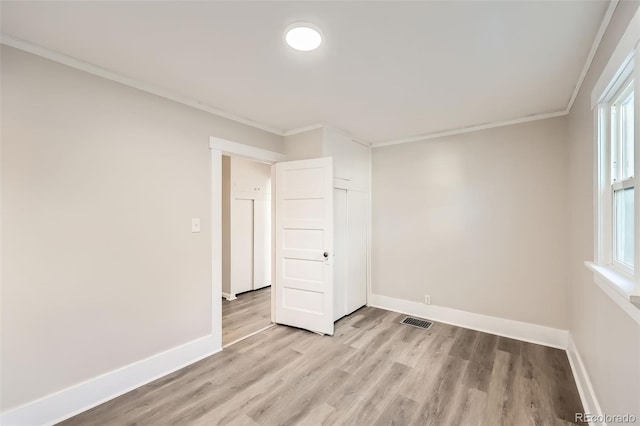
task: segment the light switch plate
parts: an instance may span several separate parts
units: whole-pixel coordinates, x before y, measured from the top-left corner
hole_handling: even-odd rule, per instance
[[[200,218],[192,218],[191,228],[191,232],[194,233],[199,233],[201,228],[200,225]]]

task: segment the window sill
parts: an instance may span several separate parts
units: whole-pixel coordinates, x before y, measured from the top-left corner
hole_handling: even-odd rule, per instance
[[[640,323],[640,285],[628,277],[610,267],[595,264],[595,263],[586,261],[585,266],[593,272],[593,280],[604,292],[637,322]]]

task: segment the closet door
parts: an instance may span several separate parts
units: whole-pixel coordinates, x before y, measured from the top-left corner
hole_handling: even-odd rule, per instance
[[[239,199],[237,198],[232,200],[233,206],[232,210],[233,214],[231,218],[231,263],[230,267],[231,271],[231,287],[234,294],[245,292],[253,289],[254,239],[254,201],[250,199]]]
[[[254,249],[253,258],[254,262],[253,287],[254,290],[269,286],[271,281],[271,203],[270,198],[264,199],[254,199]]]
[[[346,241],[347,276],[346,295],[346,314],[350,314],[366,304],[367,269],[367,239],[368,217],[368,196],[365,192],[347,190],[347,199],[346,220],[347,224]]]
[[[334,285],[334,320],[338,320],[347,314],[348,259],[347,240],[348,229],[347,222],[347,190],[338,188],[334,188]]]

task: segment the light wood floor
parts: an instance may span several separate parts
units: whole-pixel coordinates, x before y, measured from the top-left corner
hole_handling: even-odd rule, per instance
[[[271,325],[271,287],[267,287],[262,289],[249,292],[238,295],[237,299],[232,301],[222,300],[222,338],[223,346],[242,338]]]
[[[566,355],[563,351],[443,324],[436,324],[428,331],[399,324],[402,315],[374,308],[364,308],[338,322],[334,337],[321,336],[293,328],[277,326],[240,342],[215,355],[160,379],[66,421],[64,425],[354,425],[568,425],[582,408]]]

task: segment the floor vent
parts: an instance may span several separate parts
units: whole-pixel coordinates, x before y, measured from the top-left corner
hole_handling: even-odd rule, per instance
[[[405,317],[401,322],[401,324],[405,324],[411,326],[427,330],[431,328],[432,324],[432,322],[412,317]]]

